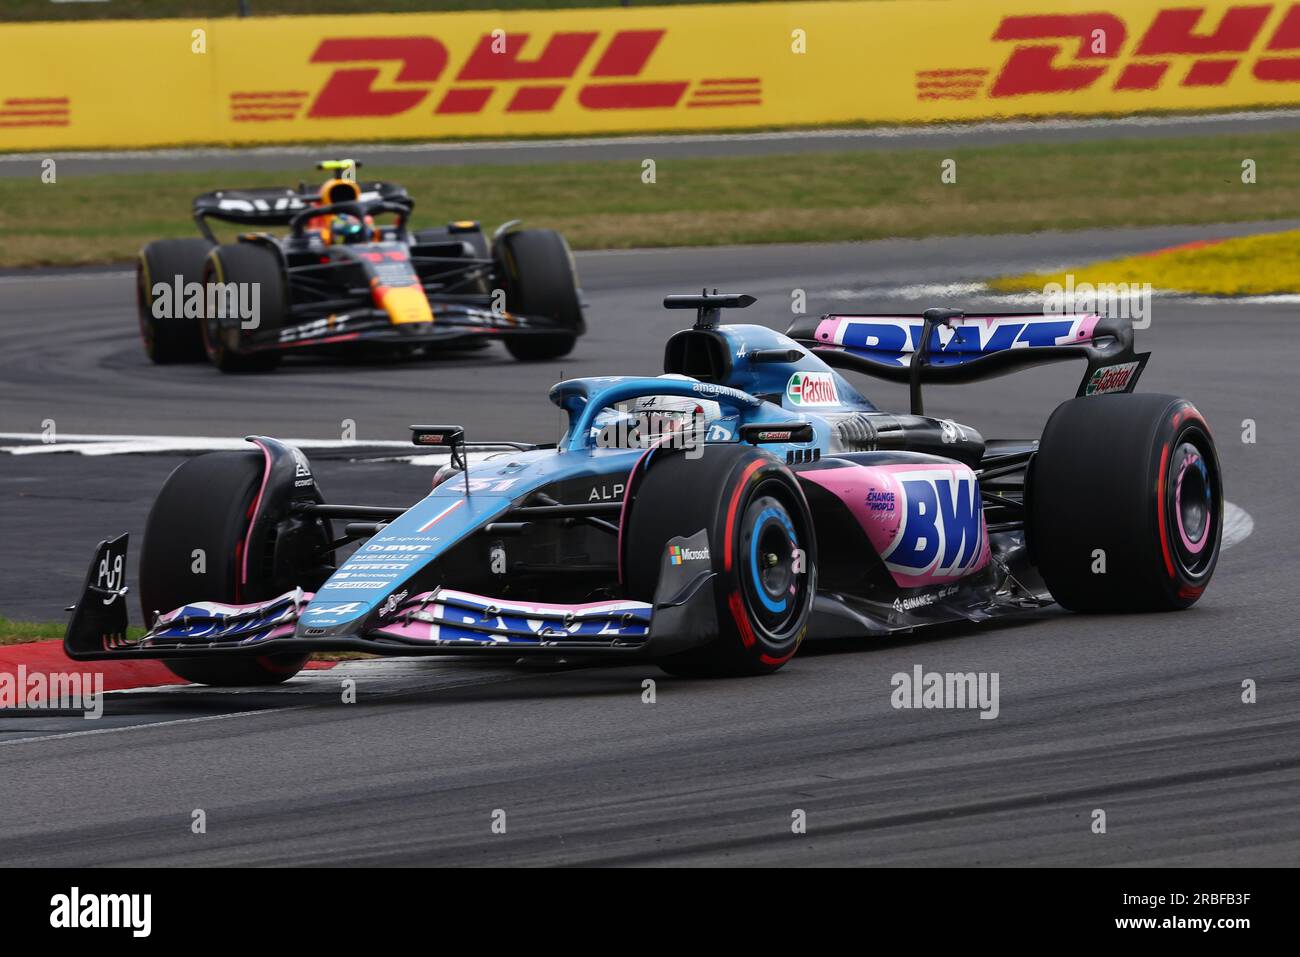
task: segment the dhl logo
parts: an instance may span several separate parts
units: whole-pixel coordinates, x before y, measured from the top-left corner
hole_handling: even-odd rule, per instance
[[[1287,4],[1239,4],[1224,9],[1216,21],[1203,5],[1161,9],[1129,47],[1130,24],[1110,12],[1004,16],[992,36],[993,41],[1015,43],[985,94],[994,99],[1034,94],[1072,93],[1102,85],[1119,92],[1155,90],[1168,80],[1189,88],[1223,86],[1246,61],[1253,79],[1269,83],[1300,82],[1300,3]],[[918,99],[972,99],[980,93],[991,71],[986,69],[917,70],[915,91]],[[1247,56],[1263,37],[1268,39],[1252,59]],[[1283,11],[1272,28],[1267,28],[1276,11]]]
[[[66,97],[17,97],[0,100],[0,127],[27,127],[68,126],[70,121],[70,98]]]
[[[314,96],[307,90],[239,91],[231,93],[231,116],[237,122],[269,122],[294,119],[385,118],[425,109],[434,115],[479,114],[490,108],[510,113],[543,113],[552,111],[566,90],[575,87],[578,106],[593,111],[686,108],[758,107],[762,102],[759,77],[647,80],[641,77],[667,30],[616,30],[604,41],[599,31],[556,31],[536,46],[532,56],[524,55],[530,33],[484,34],[447,81],[452,54],[441,40],[428,36],[324,38],[310,57],[311,64],[330,64],[335,67]],[[383,74],[392,74],[387,83],[379,81]]]

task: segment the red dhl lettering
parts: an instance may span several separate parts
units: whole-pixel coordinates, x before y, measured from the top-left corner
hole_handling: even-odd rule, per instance
[[[980,68],[919,70],[916,75],[917,99],[971,99],[980,94],[990,73],[994,74],[985,96],[995,99],[1028,95],[1071,93],[1101,85],[1115,91],[1152,91],[1169,81],[1184,87],[1221,87],[1247,62],[1253,78],[1266,82],[1300,82],[1300,3],[1266,4],[1232,5],[1215,19],[1204,7],[1172,7],[1159,10],[1140,33],[1114,12],[1004,16],[992,34],[993,42],[1015,44],[997,71]],[[1269,38],[1255,58],[1248,55],[1265,34]],[[1281,10],[1270,33],[1268,23]]]
[[[508,113],[550,112],[572,87],[578,106],[591,111],[752,106],[762,105],[760,77],[649,81],[639,79],[668,31],[661,29],[615,31],[604,41],[599,31],[558,31],[544,37],[523,33],[482,35],[457,69],[452,70],[453,54],[441,40],[427,36],[325,38],[310,56],[311,64],[333,64],[334,68],[313,98],[305,91],[241,91],[231,94],[232,117],[240,122],[296,119],[303,106],[308,119],[375,118],[392,117],[423,109],[435,115],[479,114],[492,107]]]

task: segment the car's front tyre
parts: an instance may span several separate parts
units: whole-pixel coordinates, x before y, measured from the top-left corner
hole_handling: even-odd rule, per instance
[[[274,597],[264,555],[244,555],[252,509],[263,479],[264,459],[258,451],[210,453],[189,459],[172,472],[155,501],[147,521],[140,561],[140,592],[146,625],[152,628],[156,615],[199,600],[241,603]],[[280,683],[296,675],[309,657],[298,653],[274,655],[165,659],[166,667],[184,680],[215,686],[267,685]]]
[[[554,359],[570,354],[585,325],[578,289],[576,271],[568,245],[560,234],[551,230],[538,229],[509,232],[496,241],[493,253],[496,260],[495,280],[504,284],[507,310],[525,316],[542,316],[552,321],[557,330],[515,336],[505,339],[506,348],[515,359],[533,361]]]
[[[797,480],[784,464],[768,453],[750,445],[704,445],[698,458],[679,450],[657,450],[648,454],[629,481],[627,515],[621,548],[624,582],[630,598],[653,602],[662,563],[673,539],[707,531],[709,544],[708,566],[715,572],[714,595],[718,629],[717,638],[702,647],[660,659],[657,663],[670,674],[694,677],[756,675],[774,673],[796,653],[805,635],[816,587],[816,547],[810,510]]]
[[[203,264],[203,282],[205,290],[212,284],[234,284],[244,302],[256,302],[255,328],[262,331],[278,329],[284,324],[288,314],[287,286],[283,265],[277,253],[267,246],[254,243],[236,243],[214,247]],[[202,343],[209,361],[220,370],[227,373],[253,373],[273,370],[281,361],[281,352],[274,350],[247,352],[243,349],[242,326],[245,321],[241,316],[221,316],[219,311],[207,310],[202,321]]]

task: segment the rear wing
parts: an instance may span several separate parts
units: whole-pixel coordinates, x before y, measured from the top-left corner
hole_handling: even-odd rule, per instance
[[[219,221],[258,227],[287,226],[297,214],[304,212],[319,202],[318,194],[307,189],[304,183],[297,188],[262,188],[214,191],[195,197],[192,207],[193,217],[201,233],[211,241],[217,242],[206,220],[214,219]],[[361,192],[360,203],[382,202],[405,206],[408,212],[413,208],[414,202],[403,187],[394,183],[378,181],[357,184]]]
[[[931,309],[921,314],[840,314],[795,320],[787,334],[831,366],[851,370],[891,381],[910,383],[912,412],[923,415],[922,384],[957,384],[995,377],[1032,366],[1074,358],[1084,358],[1088,364],[1076,396],[1132,391],[1150,354],[1135,352],[1132,321],[1093,314],[990,313],[968,316],[956,310]]]

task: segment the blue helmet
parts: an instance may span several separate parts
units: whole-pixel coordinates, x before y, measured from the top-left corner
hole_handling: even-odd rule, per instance
[[[330,244],[348,244],[369,242],[371,236],[371,231],[367,224],[360,218],[354,215],[341,213],[334,216],[330,223],[328,232]]]

